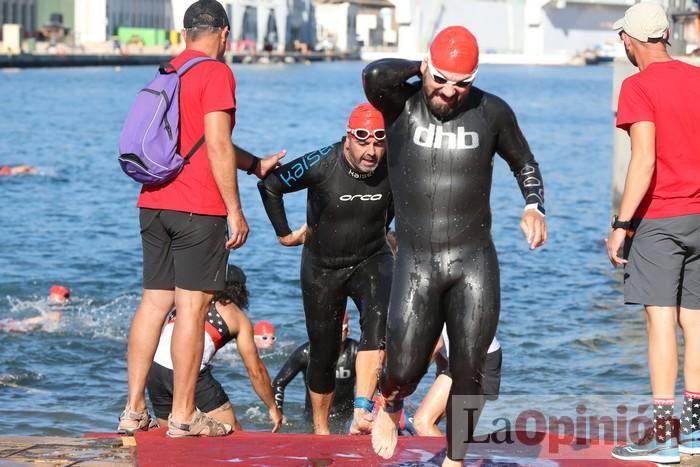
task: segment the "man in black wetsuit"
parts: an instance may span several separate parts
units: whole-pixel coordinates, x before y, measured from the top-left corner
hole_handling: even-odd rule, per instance
[[[431,45],[429,57],[420,62],[386,59],[370,63],[362,74],[367,98],[384,116],[387,131],[388,169],[396,210],[396,232],[398,247],[387,325],[386,362],[379,386],[388,406],[378,414],[372,432],[373,447],[381,457],[392,457],[396,443],[396,421],[405,397],[413,392],[428,367],[432,351],[446,322],[450,341],[450,369],[454,379],[450,394],[477,396],[477,415],[483,403],[483,364],[497,326],[500,302],[499,267],[491,235],[490,195],[493,159],[496,152],[507,161],[516,178],[526,204],[520,225],[531,249],[541,246],[546,238],[544,211],[543,182],[536,162],[509,106],[501,99],[473,86],[478,64],[478,47],[475,38],[465,27],[453,26],[440,31]],[[443,465],[460,465],[472,428],[460,420],[453,424],[451,412],[454,397],[449,397],[447,427],[448,454]],[[415,77],[420,79],[414,84],[406,81]]]
[[[335,385],[335,367],[340,349],[342,321],[347,298],[351,297],[360,312],[361,335],[356,363],[357,387],[354,418],[350,433],[366,433],[371,430],[373,405],[371,399],[376,388],[378,371],[381,365],[393,263],[393,257],[386,238],[387,228],[393,218],[393,206],[385,159],[385,133],[382,115],[368,103],[355,107],[349,119],[346,137],[332,145],[305,155],[277,169],[258,184],[266,211],[281,244],[288,246],[304,244],[301,265],[301,284],[309,343],[310,360],[307,380],[313,412],[315,434],[329,434],[328,417]],[[308,190],[307,213],[307,227],[293,232],[287,222],[282,195],[304,189]]]
[[[349,329],[348,315],[346,310],[342,330],[342,342],[339,357],[337,361],[335,373],[335,390],[330,413],[330,418],[346,420],[352,414],[356,375],[355,366],[358,347],[358,342],[348,337]],[[307,380],[307,371],[310,362],[309,353],[310,344],[306,342],[295,350],[289,357],[272,382],[272,386],[275,402],[278,408],[283,412],[284,397],[286,387],[296,376],[299,372],[303,373],[305,385]],[[307,388],[304,416],[309,419],[311,415],[311,406]]]

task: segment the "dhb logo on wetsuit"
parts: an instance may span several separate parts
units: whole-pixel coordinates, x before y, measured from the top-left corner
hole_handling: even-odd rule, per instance
[[[438,126],[430,123],[427,128],[418,126],[415,130],[413,137],[413,142],[419,146],[440,149],[444,147],[446,149],[474,149],[479,147],[479,133],[471,131],[466,131],[464,127],[458,127],[457,133],[443,131],[442,125]]]
[[[352,371],[343,367],[340,366],[336,368],[336,379],[346,379],[350,378],[352,375]]]
[[[368,194],[364,195],[358,194],[351,195],[349,194],[339,196],[339,200],[349,202],[358,199],[361,201],[378,201],[382,199],[383,194]]]

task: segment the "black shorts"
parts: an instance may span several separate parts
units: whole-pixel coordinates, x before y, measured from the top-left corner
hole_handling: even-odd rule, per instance
[[[173,371],[154,362],[149,372],[147,384],[148,394],[156,417],[162,419],[167,420],[172,408],[173,382]],[[200,372],[196,385],[195,396],[195,404],[198,409],[206,413],[218,408],[227,402],[229,402],[229,398],[220,384],[211,373],[211,367],[208,366]]]
[[[143,251],[143,289],[172,290],[176,287],[187,290],[200,291],[219,291],[224,289],[228,251],[225,247],[227,232],[227,217],[202,215],[174,211],[147,209],[141,208],[140,213],[140,222]]]
[[[500,392],[501,373],[502,363],[502,352],[500,347],[496,350],[487,354],[484,370],[483,387],[485,398],[488,400],[497,400]],[[452,378],[452,377],[448,367],[438,373]]]

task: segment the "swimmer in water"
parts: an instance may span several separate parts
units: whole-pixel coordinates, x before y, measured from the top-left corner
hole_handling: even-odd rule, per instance
[[[478,46],[475,38],[465,27],[453,26],[440,31],[431,44],[429,56],[420,62],[386,58],[369,64],[363,72],[363,83],[368,100],[382,112],[387,130],[388,170],[396,211],[396,235],[398,248],[387,321],[386,362],[379,385],[387,406],[380,411],[372,430],[373,449],[383,458],[392,458],[397,441],[397,419],[405,397],[412,393],[429,366],[432,352],[445,324],[450,338],[450,370],[453,377],[450,395],[471,396],[477,418],[483,405],[483,374],[488,348],[495,335],[500,309],[499,266],[491,236],[490,193],[495,152],[509,163],[523,196],[525,206],[520,224],[530,249],[539,248],[546,240],[543,182],[537,163],[522,133],[512,110],[503,100],[474,86],[478,63]],[[451,409],[454,398],[450,397],[447,409],[447,456],[442,465],[461,465],[474,427],[452,422]]]
[[[276,341],[275,328],[268,320],[259,320],[254,327],[254,339],[256,347],[260,350],[267,350],[271,349]]]
[[[233,265],[228,265],[224,291],[216,294],[206,318],[204,333],[205,346],[195,392],[196,407],[218,423],[226,424],[235,430],[242,430],[229,398],[219,382],[213,377],[211,362],[218,350],[232,340],[236,340],[236,347],[246,368],[252,385],[262,402],[267,406],[273,427],[271,431],[276,432],[282,424],[282,414],[275,404],[267,369],[259,357],[253,336],[253,326],[243,310],[248,306],[248,292],[245,286],[246,277],[241,269]],[[172,407],[173,381],[172,358],[170,350],[173,330],[176,317],[176,310],[172,310],[163,328],[147,383],[148,394],[160,425],[167,425],[167,419]],[[125,434],[134,433],[125,427],[119,432]]]
[[[280,242],[286,246],[304,245],[301,263],[301,284],[309,343],[308,386],[313,412],[315,434],[329,434],[328,416],[335,387],[336,364],[340,353],[343,317],[348,297],[352,298],[359,311],[361,332],[356,363],[357,384],[354,416],[350,433],[368,433],[372,426],[372,397],[376,389],[378,371],[382,360],[393,259],[386,237],[388,227],[393,218],[393,202],[384,158],[386,134],[382,115],[367,102],[356,107],[350,115],[345,136],[339,142],[305,155],[279,168],[258,184],[265,208]],[[296,231],[290,230],[284,209],[283,194],[307,189],[307,224]]]
[[[0,176],[7,176],[29,174],[36,174],[39,172],[35,168],[29,165],[23,164],[22,165],[10,166],[8,165],[0,166]]]
[[[49,328],[58,324],[62,318],[62,312],[59,308],[69,303],[70,299],[70,291],[67,287],[60,285],[51,285],[47,301],[48,309],[39,316],[18,320],[10,319],[0,320],[0,329],[9,332],[29,332],[34,331],[40,328]]]
[[[336,365],[335,377],[336,381],[334,396],[330,410],[329,416],[334,419],[345,419],[352,415],[354,404],[354,396],[356,377],[356,359],[358,347],[358,342],[349,337],[349,322],[347,309],[343,323],[340,353]],[[297,348],[289,357],[272,382],[274,395],[277,406],[283,411],[284,398],[287,385],[301,372],[306,386],[307,384],[307,372],[310,363],[309,342],[306,342]],[[312,412],[307,385],[305,409],[304,414],[305,418],[311,418]]]

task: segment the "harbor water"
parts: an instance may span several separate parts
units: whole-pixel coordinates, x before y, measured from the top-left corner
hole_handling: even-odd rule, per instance
[[[121,173],[116,160],[118,133],[135,94],[152,76],[155,67],[103,68],[8,70],[0,72],[0,165],[26,163],[37,167],[40,174],[0,178],[0,319],[21,319],[45,313],[48,287],[57,282],[72,289],[72,300],[59,323],[30,333],[0,332],[0,435],[79,435],[87,431],[113,431],[125,401],[127,332],[141,290],[141,254],[136,199],[139,187]],[[541,167],[545,181],[549,240],[542,250],[529,251],[518,226],[523,202],[513,177],[504,161],[496,157],[492,205],[494,216],[493,234],[501,263],[502,307],[498,336],[504,351],[502,394],[642,394],[648,392],[643,315],[640,309],[622,305],[621,274],[610,268],[603,242],[610,220],[612,114],[610,110],[612,68],[482,66],[477,85],[506,99],[515,111]],[[338,62],[303,65],[235,66],[238,107],[233,141],[261,156],[288,148],[288,159],[338,140],[343,134],[349,110],[364,100],[361,84],[362,62]],[[241,198],[251,231],[246,246],[232,253],[230,260],[245,270],[251,295],[249,314],[252,320],[267,319],[277,326],[276,348],[262,357],[273,377],[293,349],[306,340],[299,281],[300,249],[280,247],[262,207],[254,178],[239,171]],[[252,430],[268,430],[267,410],[257,398],[234,346],[230,345],[216,357],[214,372],[231,398],[243,427]],[[287,431],[310,432],[310,425],[302,420],[304,395],[301,375],[287,388],[285,412],[290,421]],[[299,193],[285,197],[290,222],[296,227],[305,221],[305,194]],[[431,371],[407,403],[410,412],[416,408],[432,377]],[[351,304],[351,336],[358,337],[357,312]]]

